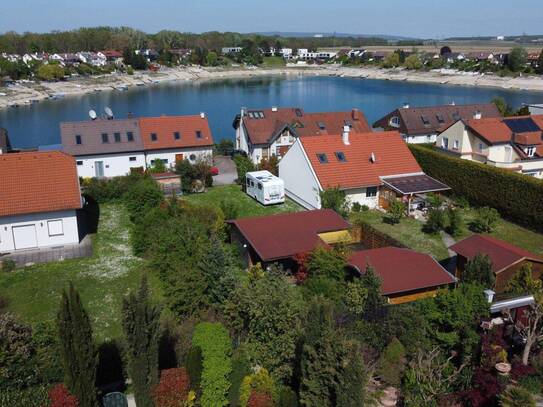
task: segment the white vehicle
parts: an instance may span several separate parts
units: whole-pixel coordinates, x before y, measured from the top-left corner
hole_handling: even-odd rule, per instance
[[[285,202],[284,181],[265,170],[263,171],[246,172],[246,193],[262,204],[267,205],[276,204]]]

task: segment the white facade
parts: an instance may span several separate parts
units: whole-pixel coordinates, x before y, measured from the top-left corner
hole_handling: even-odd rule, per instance
[[[5,253],[21,250],[25,250],[72,244],[77,244],[79,241],[76,212],[75,210],[60,211],[22,215],[0,217],[0,252]]]
[[[413,135],[408,135],[402,134],[403,139],[408,143],[418,144],[429,143],[435,143],[437,138],[437,133],[429,133],[431,134]]]
[[[194,148],[174,149],[150,151],[145,151],[145,158],[146,168],[153,166],[153,162],[158,159],[162,160],[167,167],[174,167],[177,160],[185,159],[189,160],[193,164],[201,160],[210,161],[212,158],[212,147],[207,147],[205,148]]]
[[[368,187],[366,188],[359,188],[349,189],[344,191],[346,196],[347,201],[352,205],[354,203],[358,203],[363,206],[367,206],[371,209],[378,208],[379,187]]]

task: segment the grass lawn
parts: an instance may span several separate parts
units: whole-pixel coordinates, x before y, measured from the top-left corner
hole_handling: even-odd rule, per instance
[[[121,205],[108,204],[100,206],[101,211],[98,232],[94,239],[94,255],[89,258],[69,260],[32,266],[9,273],[0,274],[0,294],[9,298],[8,309],[16,314],[23,320],[32,324],[48,321],[54,321],[60,301],[61,291],[71,280],[81,294],[84,305],[92,321],[96,339],[100,342],[107,339],[120,337],[121,333],[120,316],[122,299],[129,289],[137,288],[142,274],[143,262],[138,258],[132,255],[129,243],[129,221],[127,213]],[[150,275],[149,280],[154,296],[160,298],[160,286],[158,280]]]
[[[265,67],[280,67],[285,66],[285,62],[282,56],[270,56],[268,57],[263,57],[263,64],[261,64]]]
[[[249,196],[241,190],[241,186],[237,185],[223,185],[209,188],[205,193],[188,195],[182,198],[194,203],[212,206],[218,206],[221,201],[235,201],[239,209],[238,218],[253,216],[267,215],[285,212],[293,212],[303,210],[303,208],[293,201],[287,198],[284,204],[278,205],[264,206]]]

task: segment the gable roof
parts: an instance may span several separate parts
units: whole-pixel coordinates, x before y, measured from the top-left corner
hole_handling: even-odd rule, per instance
[[[306,137],[299,140],[320,183],[322,188],[337,187],[344,189],[381,185],[381,177],[406,174],[422,173],[422,170],[398,132],[376,132],[372,133],[349,134],[349,145],[344,144],[341,135],[333,135]],[[320,163],[318,155],[325,154],[328,162]],[[335,153],[343,153],[345,160],[341,162]],[[371,161],[372,153],[375,158],[375,162]]]
[[[266,144],[271,143],[280,132],[286,128],[289,127],[295,135],[300,137],[327,134],[336,134],[340,133],[345,125],[350,125],[355,132],[370,132],[371,129],[363,113],[356,109],[345,112],[332,112],[306,113],[302,108],[274,108],[272,109],[250,109],[244,114],[242,122],[250,141],[253,145]],[[238,116],[234,124],[235,127],[239,126],[240,119]]]
[[[294,255],[311,251],[320,244],[326,244],[317,234],[328,232],[347,230],[351,226],[344,219],[331,209],[323,209],[266,216],[245,218],[228,221],[228,223],[234,225],[249,243],[263,261],[270,261],[292,257]]]
[[[364,273],[368,264],[372,267],[380,278],[382,283],[381,288],[383,295],[388,295],[441,286],[453,283],[457,280],[448,272],[434,259],[431,256],[408,249],[392,247],[384,247],[375,249],[356,251],[352,253],[349,259],[349,264],[356,267],[360,273]]]
[[[202,117],[199,115],[193,115],[189,116],[165,116],[139,119],[139,126],[144,148],[146,150],[211,146],[213,146],[213,140],[207,117]],[[180,133],[180,137],[177,141],[174,136],[175,131]],[[151,134],[156,134],[157,140],[152,140]],[[197,131],[201,137],[197,137]]]
[[[0,210],[0,216],[7,216],[81,208],[81,197],[79,183],[74,158],[64,153],[56,151],[50,152],[33,152],[0,154]]]
[[[397,109],[378,120],[373,125],[373,127],[390,128],[389,122],[392,117],[396,116],[400,118],[400,124],[398,129],[402,134],[413,135],[428,134],[437,132],[441,129],[448,126],[461,119],[465,120],[473,118],[476,112],[480,112],[482,118],[493,117],[502,117],[494,103],[488,104],[452,105],[444,105],[424,107],[417,107],[401,108]]]
[[[492,263],[492,270],[497,273],[522,260],[527,259],[538,262],[543,262],[543,258],[511,244],[490,236],[475,234],[451,246],[450,249],[463,257],[470,259],[479,253],[489,256]]]

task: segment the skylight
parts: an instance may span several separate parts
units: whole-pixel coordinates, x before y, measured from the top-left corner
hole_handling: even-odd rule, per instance
[[[442,114],[437,114],[436,117],[439,123],[443,123],[445,122],[444,118]]]
[[[303,115],[301,110],[299,109],[295,109],[295,112],[296,116],[301,117]]]
[[[344,153],[342,152],[335,152],[335,155],[338,161],[341,162],[346,162],[346,158]]]
[[[319,163],[323,164],[328,163],[328,159],[326,154],[322,153],[318,153],[317,156]]]
[[[318,124],[317,122],[318,126],[321,130],[325,130],[326,128],[324,123],[322,122],[318,122]]]
[[[427,116],[423,115],[421,115],[421,119],[424,124],[425,125],[429,125],[430,123],[430,122]]]

